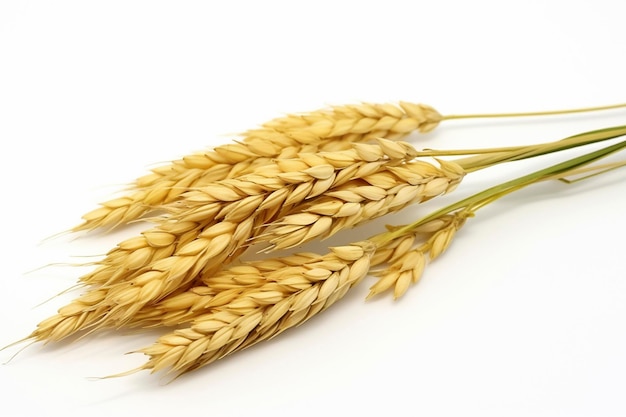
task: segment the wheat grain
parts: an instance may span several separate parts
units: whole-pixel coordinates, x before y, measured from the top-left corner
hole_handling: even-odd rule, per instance
[[[138,271],[159,260],[170,257],[178,250],[197,238],[212,222],[175,221],[169,220],[162,223],[155,227],[144,232],[139,236],[127,239],[108,252],[103,260],[97,262],[96,269],[82,276],[79,280],[84,284],[89,285],[112,286],[127,279]]]

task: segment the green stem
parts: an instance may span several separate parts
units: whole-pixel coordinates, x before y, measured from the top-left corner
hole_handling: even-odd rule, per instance
[[[498,163],[529,158],[540,155],[576,147],[613,138],[626,133],[626,126],[618,126],[614,127],[587,132],[569,137],[558,141],[540,144],[491,148],[442,150],[436,149],[424,149],[418,152],[416,157],[460,156],[465,155],[475,155],[470,157],[460,159],[455,161],[469,172],[484,168]],[[491,156],[482,156],[489,154]]]
[[[527,145],[523,146],[517,146],[493,148],[471,149],[458,149],[450,150],[428,149],[423,149],[417,152],[416,157],[427,157],[450,156],[475,155],[490,154],[506,153],[519,152],[520,150],[527,149]]]
[[[472,172],[501,163],[521,160],[582,146],[607,140],[626,135],[626,125],[607,128],[591,131],[576,135],[558,141],[542,144],[525,146],[514,148],[510,151],[505,151],[459,159],[454,161],[458,164],[467,172]]]
[[[502,197],[539,181],[558,176],[567,175],[570,171],[575,170],[623,149],[626,148],[626,140],[604,148],[566,161],[515,179],[508,181],[485,190],[440,209],[412,223],[396,229],[376,235],[369,239],[379,248],[399,237],[412,232],[416,228],[430,221],[455,211],[463,209],[473,212]]]
[[[615,109],[626,107],[626,103],[619,104],[572,109],[547,111],[529,112],[509,113],[491,113],[477,114],[455,115],[446,115],[441,118],[445,120],[479,118],[503,118],[522,117],[537,116],[560,115],[595,111]]]
[[[576,183],[614,170],[622,167],[626,166],[626,161],[623,161],[615,163],[607,164],[587,169],[577,170],[571,173],[567,173],[567,175],[579,175],[583,173],[589,172],[593,172],[593,173],[571,180],[567,179],[562,176],[559,178],[554,178],[565,183],[570,184]]]

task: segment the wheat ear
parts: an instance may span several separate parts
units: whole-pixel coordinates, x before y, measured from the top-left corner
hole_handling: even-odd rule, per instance
[[[154,169],[151,173],[135,181],[131,194],[102,203],[100,208],[86,214],[83,218],[84,222],[72,229],[76,231],[117,226],[139,218],[152,211],[156,207],[176,200],[185,189],[208,184],[214,181],[247,173],[275,158],[289,158],[300,152],[334,151],[346,149],[348,143],[369,140],[376,137],[398,139],[414,131],[427,132],[435,128],[441,121],[468,118],[518,117],[527,116],[553,115],[623,108],[625,104],[577,109],[524,113],[449,115],[443,116],[430,106],[400,101],[399,105],[387,104],[367,104],[338,106],[313,112],[286,116],[272,120],[258,129],[249,131],[243,134],[240,142],[218,147],[210,151],[189,155],[168,165]]]
[[[323,256],[315,256],[299,266],[287,266],[258,276],[267,283],[259,288],[245,290],[225,305],[216,308],[210,313],[197,317],[188,328],[180,329],[159,338],[155,344],[139,351],[151,357],[141,369],[149,369],[154,372],[170,368],[180,374],[199,368],[225,356],[277,335],[290,328],[299,325],[328,307],[345,295],[347,291],[367,274],[374,247],[368,242],[335,248],[331,253]]]
[[[277,258],[250,261],[236,265],[232,265],[213,274],[203,276],[196,286],[183,293],[171,296],[153,305],[148,309],[142,309],[128,326],[145,328],[159,326],[177,326],[188,322],[200,316],[223,306],[231,302],[245,291],[266,286],[270,283],[276,283],[294,290],[305,289],[310,285],[310,279],[305,276],[311,268],[305,265],[316,263],[319,268],[320,255],[306,252]],[[332,269],[342,268],[341,262],[332,263],[328,256],[324,262],[323,267]]]
[[[138,179],[131,194],[102,203],[100,207],[84,215],[82,223],[71,230],[77,231],[116,226],[140,218],[159,206],[176,200],[187,188],[205,185],[215,181],[247,173],[277,157],[290,157],[298,152],[333,151],[346,149],[348,143],[366,141],[378,137],[398,139],[414,131],[426,132],[435,128],[442,119],[441,115],[430,106],[405,102],[400,102],[398,106],[390,104],[367,104],[340,106],[298,115],[290,115],[270,121],[258,129],[245,132],[240,142],[217,147],[211,151],[189,155],[166,166],[154,169],[151,174]]]
[[[451,191],[459,184],[465,174],[464,170],[452,161],[439,161],[440,168],[423,161],[412,161],[398,166],[387,166],[384,171],[375,173],[347,183],[307,203],[300,208],[300,212],[288,215],[270,224],[265,232],[255,238],[254,243],[268,243],[267,251],[290,248],[318,238],[326,238],[344,229],[353,227],[386,214],[398,211],[411,204],[426,201],[434,197]]]
[[[370,287],[370,292],[367,299],[393,288],[394,299],[399,298],[406,293],[411,284],[415,284],[420,280],[426,264],[426,255],[432,261],[441,255],[449,246],[456,233],[464,224],[468,216],[474,215],[469,211],[465,210],[442,216],[427,223],[410,233],[393,240],[379,250],[376,257],[372,261],[372,267],[386,263],[386,267],[370,271],[371,275],[378,276],[378,281]],[[417,235],[425,235],[429,236],[421,243],[416,243]]]
[[[165,207],[173,217],[179,221],[189,221],[207,220],[206,211],[213,216],[213,207],[218,204],[220,208],[214,218],[219,219],[234,216],[233,211],[237,212],[238,206],[233,207],[233,202],[248,206],[251,199],[256,200],[260,209],[275,203],[272,193],[289,194],[282,204],[293,206],[317,196],[346,183],[380,171],[387,167],[399,165],[416,157],[418,153],[414,147],[405,142],[395,142],[384,139],[378,139],[376,144],[352,144],[350,149],[332,152],[302,153],[295,158],[275,160],[271,163],[252,173],[234,178],[214,182],[206,186],[190,190],[184,193],[181,200]],[[245,209],[242,217],[250,215]]]

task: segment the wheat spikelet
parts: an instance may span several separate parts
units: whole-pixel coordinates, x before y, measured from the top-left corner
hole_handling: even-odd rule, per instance
[[[451,161],[439,161],[440,168],[422,161],[412,161],[399,166],[387,166],[383,172],[378,172],[350,182],[331,190],[304,205],[299,212],[289,214],[269,225],[266,231],[255,238],[255,243],[270,243],[266,251],[290,248],[318,238],[326,238],[341,230],[352,227],[372,219],[401,209],[416,202],[422,202],[454,189],[463,178],[464,172],[461,167]]]
[[[39,323],[36,329],[24,340],[31,339],[37,341],[50,342],[59,341],[76,332],[82,328],[85,322],[90,320],[95,315],[102,314],[102,308],[97,306],[103,301],[106,295],[106,291],[97,290],[93,290],[82,296],[70,304],[58,310],[57,314],[46,319]]]
[[[90,230],[101,227],[113,227],[139,218],[159,206],[176,200],[187,188],[201,186],[226,178],[232,178],[251,171],[275,158],[290,157],[299,152],[333,151],[346,149],[349,142],[363,142],[377,137],[400,138],[413,131],[425,132],[434,129],[442,119],[441,115],[429,106],[404,102],[398,106],[387,104],[364,104],[352,106],[340,106],[325,110],[279,118],[264,124],[261,129],[251,130],[243,134],[240,142],[217,147],[211,151],[189,155],[166,166],[154,169],[152,173],[138,179],[134,185],[135,191],[129,195],[102,203],[100,207],[84,215],[82,224],[75,227],[73,231]]]
[[[305,274],[308,270],[306,266],[315,263],[320,268],[320,255],[313,253],[298,253],[293,255],[277,258],[254,261],[249,261],[244,264],[230,266],[213,274],[203,276],[199,286],[192,288],[185,292],[167,298],[153,305],[148,309],[141,310],[129,325],[133,327],[146,327],[178,325],[185,323],[211,310],[222,306],[230,302],[244,291],[255,288],[267,287],[268,284],[277,282],[294,290],[305,289],[310,285],[310,280],[304,276],[300,276],[296,274]],[[323,267],[334,270],[342,267],[342,263],[338,261],[332,263],[330,259],[325,259]]]
[[[298,266],[285,265],[279,261],[283,268],[271,270],[267,268],[259,271],[258,279],[266,282],[262,287],[245,290],[227,303],[204,315],[197,317],[188,327],[163,336],[153,345],[139,351],[151,357],[141,369],[150,369],[154,372],[169,368],[181,374],[204,366],[224,356],[279,334],[288,329],[303,323],[338,300],[367,274],[374,246],[368,242],[343,247],[333,248],[332,253],[322,256],[314,256]]]
[[[420,281],[426,262],[427,253],[431,261],[437,258],[447,249],[456,233],[464,224],[467,218],[473,214],[469,211],[462,210],[456,213],[442,216],[418,228],[412,233],[396,239],[377,251],[379,255],[372,258],[372,266],[388,263],[386,268],[378,270],[372,270],[371,274],[380,278],[370,289],[369,298],[393,288],[394,300],[405,294],[411,284]],[[417,234],[426,234],[430,235],[425,241],[413,248]]]
[[[320,110],[315,112],[292,115],[275,119],[263,125],[264,128],[286,133],[299,140],[309,143],[325,138],[335,138],[352,141],[362,141],[377,137],[386,137],[392,139],[398,139],[414,131],[427,132],[435,128],[442,119],[441,115],[430,106],[405,102],[400,102],[398,106],[391,104],[373,104],[365,103],[358,105],[336,106],[328,110]]]
[[[197,238],[211,222],[207,221],[201,222],[183,221],[163,221],[158,226],[141,233],[141,235],[127,239],[108,252],[103,260],[98,261],[96,269],[82,276],[80,282],[87,285],[109,286],[125,280],[136,272],[161,259],[170,257],[178,250]]]

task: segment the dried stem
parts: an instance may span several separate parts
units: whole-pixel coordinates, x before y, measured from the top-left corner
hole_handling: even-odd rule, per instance
[[[621,103],[619,104],[570,109],[546,111],[524,112],[502,113],[465,114],[457,115],[446,115],[442,116],[442,120],[466,119],[475,118],[508,118],[521,117],[542,116],[561,115],[608,110],[617,109],[626,107],[626,103]]]

